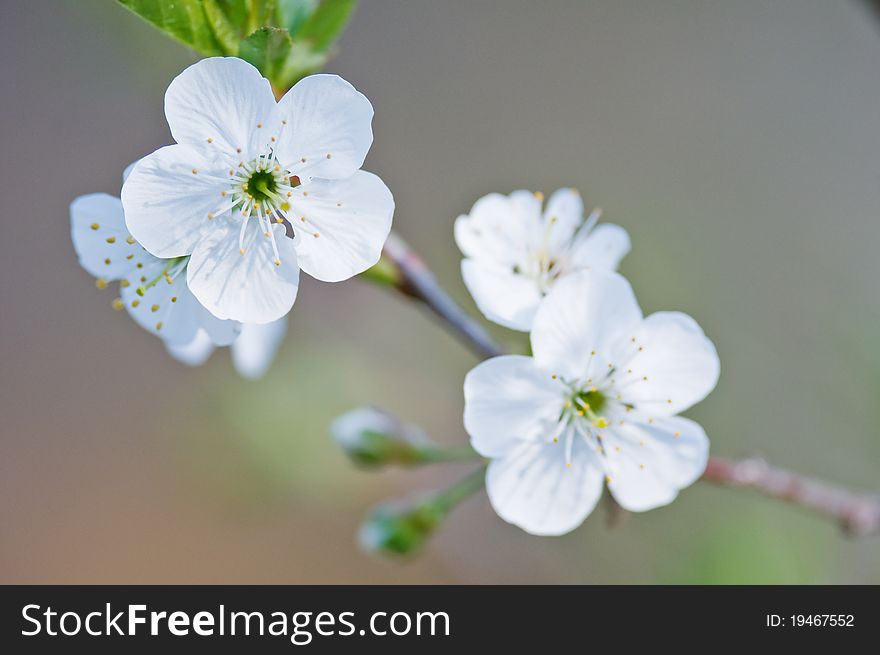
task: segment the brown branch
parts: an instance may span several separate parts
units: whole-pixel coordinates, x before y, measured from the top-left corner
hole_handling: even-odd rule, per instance
[[[849,534],[858,536],[880,533],[880,496],[861,493],[772,466],[757,458],[738,460],[714,457],[709,462],[702,479],[719,485],[752,489],[772,498],[790,503],[824,516],[836,522]],[[398,236],[392,233],[386,244],[384,252],[399,274],[399,279],[393,286],[402,293],[420,301],[442,320],[443,324],[461,339],[479,356],[486,358],[504,354],[503,350],[478,323],[456,304],[437,283],[435,278],[418,255]]]
[[[445,326],[450,329],[481,358],[491,358],[505,353],[491,338],[484,328],[464,311],[438,284],[436,279],[418,255],[396,234],[392,232],[385,245],[384,254],[394,265],[400,275],[400,282],[394,286],[399,291],[412,298],[419,300],[442,320]]]
[[[871,495],[855,492],[839,486],[811,478],[772,466],[760,458],[750,458],[738,460],[716,457],[712,457],[702,479],[720,485],[752,489],[769,497],[790,503],[825,516],[837,522],[844,531],[855,536],[860,536],[880,533],[880,495]]]

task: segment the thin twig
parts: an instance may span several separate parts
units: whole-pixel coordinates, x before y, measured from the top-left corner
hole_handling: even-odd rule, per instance
[[[880,495],[871,495],[852,491],[836,485],[771,466],[761,459],[751,458],[739,460],[711,457],[702,479],[719,485],[753,489],[769,497],[807,509],[832,519],[847,533],[858,536],[880,533]],[[401,282],[394,287],[406,295],[422,302],[442,319],[444,325],[451,330],[479,355],[486,358],[504,354],[503,349],[493,341],[486,331],[445,293],[419,256],[398,236],[392,232],[385,246],[385,254],[400,273]]]
[[[385,245],[384,254],[395,266],[400,274],[401,282],[396,286],[397,290],[424,303],[427,307],[443,320],[446,327],[450,329],[481,357],[488,358],[503,354],[503,350],[493,341],[484,328],[464,311],[437,283],[436,279],[418,255],[396,234],[392,232]]]
[[[825,516],[837,522],[844,531],[855,536],[860,536],[880,533],[880,495],[873,496],[857,493],[839,486],[811,478],[772,466],[760,458],[732,459],[712,457],[702,479],[724,486],[750,488],[775,499],[785,501]]]

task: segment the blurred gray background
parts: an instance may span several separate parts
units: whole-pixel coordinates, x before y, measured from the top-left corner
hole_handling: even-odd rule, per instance
[[[303,284],[279,360],[263,382],[238,380],[224,351],[194,371],[172,361],[158,341],[110,306],[113,291],[100,292],[78,266],[69,238],[68,203],[80,193],[118,192],[123,166],[171,140],[161,110],[166,84],[196,57],[109,0],[6,2],[0,4],[0,121],[3,201],[0,258],[2,433],[0,460],[0,581],[8,583],[139,582],[354,583],[358,582],[561,583],[739,582],[880,582],[880,541],[844,539],[829,523],[746,493],[697,484],[671,505],[608,529],[600,509],[580,529],[564,538],[534,538],[497,519],[483,495],[461,505],[420,559],[394,564],[358,552],[354,536],[362,514],[377,501],[441,487],[464,472],[454,467],[377,474],[354,470],[328,439],[325,426],[340,412],[367,402],[385,406],[449,444],[463,440],[461,379],[476,360],[419,310],[360,281]],[[397,196],[396,228],[422,253],[454,296],[476,312],[460,280],[452,222],[486,192],[579,186],[586,200],[631,232],[635,248],[622,264],[646,311],[677,308],[695,316],[719,348],[723,372],[717,391],[688,414],[706,426],[716,455],[760,454],[777,463],[858,487],[880,489],[880,322],[877,245],[880,238],[880,34],[876,15],[860,3],[817,0],[511,1],[364,0],[328,69],[349,79],[375,104],[375,142],[366,167],[382,176]],[[497,337],[514,346],[521,337],[495,328]]]

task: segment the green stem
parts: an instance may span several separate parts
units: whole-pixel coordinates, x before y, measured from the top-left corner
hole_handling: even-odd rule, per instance
[[[433,499],[433,503],[444,512],[447,512],[466,499],[478,491],[484,488],[485,480],[485,474],[487,465],[483,465],[466,476],[445,490],[437,494]]]
[[[430,446],[422,447],[417,449],[416,458],[417,463],[455,462],[479,460],[483,458],[467,443],[446,447]]]

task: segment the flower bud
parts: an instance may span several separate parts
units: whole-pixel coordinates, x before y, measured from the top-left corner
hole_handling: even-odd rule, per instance
[[[408,465],[425,461],[428,452],[432,449],[430,441],[418,428],[405,425],[391,415],[373,407],[363,407],[351,411],[339,417],[331,424],[330,431],[334,439],[355,463],[367,467],[375,467],[391,464]]]
[[[368,517],[359,532],[359,543],[364,550],[385,555],[404,556],[418,551],[444,520],[449,508],[443,503],[429,499],[418,503],[391,503],[377,507]]]

